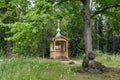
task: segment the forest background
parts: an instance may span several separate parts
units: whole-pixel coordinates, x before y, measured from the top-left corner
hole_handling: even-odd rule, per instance
[[[7,57],[11,57],[13,55],[37,56],[44,57],[49,57],[49,44],[50,46],[49,40],[54,37],[55,37],[56,33],[57,33],[56,30],[58,26],[58,20],[60,20],[60,24],[61,34],[69,38],[70,38],[69,45],[69,53],[70,57],[77,57],[85,53],[84,35],[83,18],[82,10],[83,10],[82,4],[80,0],[1,0],[0,3],[0,54],[1,56],[6,55]],[[91,3],[90,7],[91,19],[92,39],[92,44],[94,52],[99,51],[103,53],[103,54],[107,53],[108,54],[119,54],[120,52],[120,17],[119,19],[120,13],[120,1],[118,0],[92,0]]]

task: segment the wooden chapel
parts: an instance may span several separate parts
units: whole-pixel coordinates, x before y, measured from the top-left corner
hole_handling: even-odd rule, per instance
[[[58,26],[56,37],[55,37],[50,40],[50,58],[53,59],[57,59],[68,60],[69,59],[68,54],[68,43],[69,39],[64,36],[60,34],[60,29]]]

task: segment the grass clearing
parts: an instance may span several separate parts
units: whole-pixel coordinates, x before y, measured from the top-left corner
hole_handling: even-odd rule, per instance
[[[103,54],[105,55],[98,56],[97,55],[96,60],[102,63],[107,66],[118,66],[119,68],[120,64],[120,55],[109,55]]]
[[[65,63],[61,63],[63,62],[47,59],[42,59],[38,57],[32,58],[28,57],[24,58],[26,57],[14,58],[14,57],[10,59],[2,58],[0,60],[0,80],[120,80],[120,69],[118,68],[113,68],[109,71],[111,72],[101,74],[97,74],[81,73],[76,73],[70,70],[73,68],[82,66],[80,65],[82,64],[76,64],[72,65]],[[119,55],[113,56],[104,55],[96,58],[96,60],[101,62],[105,65],[110,66],[115,66],[119,67],[120,62]],[[77,60],[80,61],[82,61],[82,59]]]

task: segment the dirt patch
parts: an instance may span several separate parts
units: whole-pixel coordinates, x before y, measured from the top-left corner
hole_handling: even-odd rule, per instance
[[[63,63],[74,64],[83,64],[78,61],[70,60],[67,61],[63,60],[59,60]]]

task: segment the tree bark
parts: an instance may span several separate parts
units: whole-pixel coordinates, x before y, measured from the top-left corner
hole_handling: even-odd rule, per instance
[[[88,53],[92,52],[92,43],[91,30],[91,25],[90,27],[91,23],[90,10],[90,0],[82,0],[83,6],[83,16],[84,30],[84,36],[85,48],[85,52],[88,56]]]
[[[85,47],[85,51],[86,55],[83,60],[82,66],[84,70],[84,71],[92,73],[100,73],[105,72],[107,68],[99,62],[95,61],[95,54],[92,53],[92,38],[91,33],[92,35],[91,27],[91,23],[90,8],[90,0],[81,0],[83,4],[83,21],[84,25],[83,23],[84,27],[84,37]]]
[[[10,40],[6,40],[6,55],[9,59],[11,56],[11,41]],[[9,17],[6,17],[3,22],[6,24],[10,23],[9,22]],[[6,33],[6,38],[11,37],[9,36],[11,35]],[[6,26],[6,32],[10,31],[9,30],[8,26],[7,28]]]
[[[9,59],[11,56],[11,43],[8,39],[6,42],[6,55]]]

